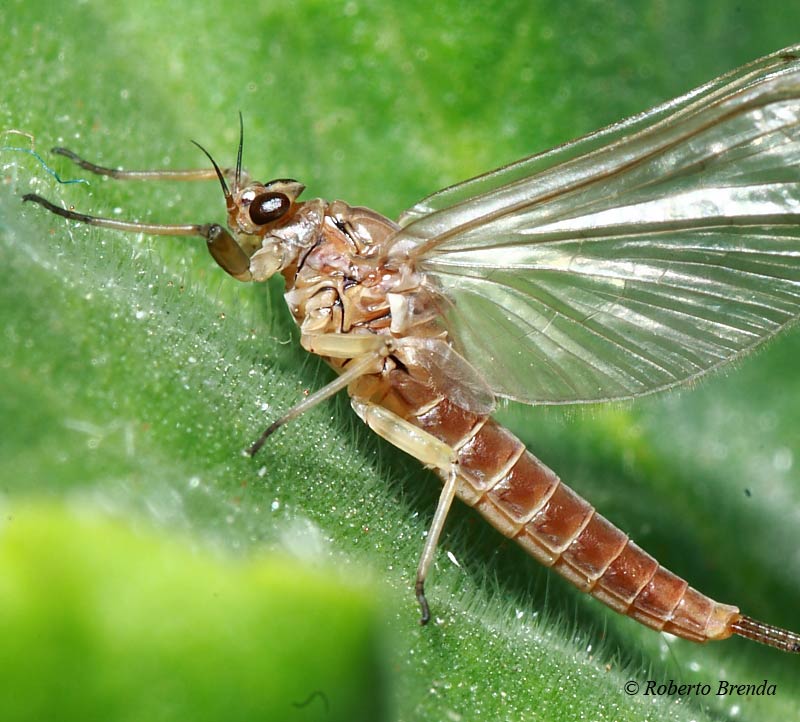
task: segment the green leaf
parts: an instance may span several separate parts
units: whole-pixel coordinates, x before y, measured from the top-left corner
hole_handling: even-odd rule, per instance
[[[2,636],[0,694],[4,720],[170,719],[213,720],[250,720],[254,719],[370,721],[385,718],[384,673],[380,658],[376,604],[366,587],[319,570],[313,571],[288,558],[255,559],[245,564],[234,560],[209,558],[162,534],[140,533],[86,511],[66,512],[57,507],[22,505],[7,513],[0,536],[0,632]]]
[[[204,144],[223,166],[234,162],[240,108],[245,118],[245,163],[256,178],[295,177],[307,184],[306,197],[341,198],[394,216],[429,192],[640,111],[796,39],[800,8],[783,2],[562,3],[518,0],[491,8],[461,2],[220,4],[179,1],[159,8],[92,2],[58,7],[31,0],[4,4],[0,128],[34,133],[36,148],[64,178],[86,177],[92,184],[59,185],[32,155],[0,150],[0,316],[3,332],[0,383],[0,478],[4,495],[14,504],[31,496],[94,509],[246,556],[268,549],[332,560],[358,575],[366,567],[388,601],[392,639],[385,647],[397,717],[403,719],[791,719],[798,710],[797,659],[738,640],[703,647],[664,638],[608,611],[534,563],[471,512],[458,507],[449,522],[428,591],[437,623],[420,630],[412,590],[416,562],[439,488],[433,476],[362,429],[342,398],[317,408],[275,436],[255,463],[239,454],[267,423],[332,374],[298,348],[277,285],[244,287],[224,276],[197,241],[124,235],[70,224],[18,201],[32,191],[87,212],[151,221],[207,222],[225,217],[218,188],[211,184],[117,183],[93,177],[46,151],[63,144],[99,163],[132,167],[194,167],[206,162],[188,138]],[[502,416],[546,463],[660,560],[702,590],[767,621],[797,629],[800,593],[797,375],[798,331],[695,389],[623,406],[564,411],[510,408]],[[758,683],[765,677],[778,686],[769,697],[626,696],[625,680]],[[30,147],[26,139],[5,133],[0,145]]]

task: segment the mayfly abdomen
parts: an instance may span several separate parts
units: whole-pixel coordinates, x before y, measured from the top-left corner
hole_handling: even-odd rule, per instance
[[[526,449],[520,440],[489,417],[473,414],[440,397],[427,386],[399,370],[390,373],[391,385],[379,402],[449,445],[457,452],[459,480],[456,493],[462,501],[475,508],[503,534],[513,539],[538,561],[550,567],[580,589],[592,595],[616,611],[629,616],[651,628],[696,641],[727,638],[734,632],[731,626],[740,616],[737,608],[716,602],[700,593],[659,564],[564,483],[556,474]]]

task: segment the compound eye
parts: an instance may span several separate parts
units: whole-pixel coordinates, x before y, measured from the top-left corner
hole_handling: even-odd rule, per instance
[[[248,210],[251,221],[257,225],[263,225],[275,221],[285,214],[291,206],[291,202],[288,196],[279,192],[265,192],[255,197],[250,204]]]

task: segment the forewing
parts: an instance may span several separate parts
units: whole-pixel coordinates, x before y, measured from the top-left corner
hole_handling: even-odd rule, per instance
[[[400,220],[405,226],[391,244],[389,260],[412,259],[443,298],[445,323],[457,347],[497,394],[531,403],[575,403],[637,396],[691,380],[745,352],[794,321],[800,308],[800,45],[755,62],[663,106],[578,141],[435,194],[410,209]]]

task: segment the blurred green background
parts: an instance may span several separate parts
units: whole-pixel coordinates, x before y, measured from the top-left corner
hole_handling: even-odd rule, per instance
[[[286,719],[339,719],[385,715],[392,719],[778,720],[798,717],[800,660],[738,640],[703,647],[665,638],[607,611],[531,561],[467,509],[454,510],[428,590],[436,623],[420,630],[410,587],[439,487],[435,477],[361,428],[343,397],[316,409],[275,436],[255,462],[238,453],[272,419],[332,375],[296,345],[277,284],[250,288],[226,278],[196,240],[145,238],[70,226],[18,200],[31,190],[84,211],[149,221],[204,222],[224,219],[220,193],[213,184],[58,184],[32,156],[3,149],[0,194],[0,488],[6,524],[0,535],[0,614],[6,618],[0,648],[37,650],[54,661],[47,674],[0,675],[0,718],[63,719],[103,709],[107,720],[137,715],[130,690],[163,697],[160,719],[198,719],[226,706],[225,719],[258,718],[251,678],[206,669],[192,677],[199,639],[162,633],[170,607],[198,620],[202,653],[266,668],[277,656],[263,627],[237,623],[262,616],[272,596],[256,580],[273,555],[294,560],[286,586],[321,605],[321,613],[286,615],[287,646],[324,658],[330,669],[348,669],[373,707],[292,707]],[[307,183],[306,197],[342,198],[393,216],[434,190],[580,135],[672,97],[716,75],[798,40],[800,6],[775,1],[559,2],[520,0],[486,8],[456,0],[389,4],[362,2],[67,4],[8,0],[0,9],[2,74],[0,129],[33,133],[37,149],[66,179],[87,175],[46,151],[63,144],[98,162],[131,167],[193,167],[204,162],[189,138],[199,141],[224,165],[234,161],[240,109],[245,119],[245,163],[256,178],[293,177]],[[796,330],[730,370],[686,391],[610,408],[547,410],[509,407],[501,415],[541,458],[649,551],[699,589],[771,623],[800,629],[800,483],[797,464],[800,331]],[[758,683],[766,678],[778,686],[772,697],[656,699],[623,693],[625,680]],[[63,614],[61,585],[124,595],[107,570],[114,561],[138,570],[130,604],[109,605],[109,619]],[[151,684],[134,658],[151,639],[154,651],[168,644],[175,675],[198,687],[183,707]],[[115,664],[126,683],[104,687],[102,679],[78,673],[88,638],[99,639],[112,627],[139,644],[99,645],[93,669]],[[174,567],[188,554],[196,588],[212,588],[229,565],[228,598],[215,610]],[[352,621],[340,650],[323,622],[326,611]],[[55,566],[25,549],[25,539],[53,550]],[[296,682],[309,678],[306,664],[279,662]],[[235,634],[210,634],[228,609]],[[4,133],[0,145],[30,147],[26,138]],[[117,701],[113,708],[95,706],[99,689]],[[174,560],[166,564],[146,564],[161,553]],[[387,682],[375,684],[373,661]],[[22,533],[44,525],[52,534]]]

